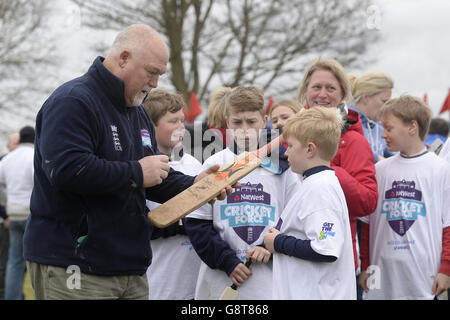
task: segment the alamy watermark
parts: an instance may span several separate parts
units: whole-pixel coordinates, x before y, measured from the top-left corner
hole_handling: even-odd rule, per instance
[[[367,286],[370,290],[379,289],[381,288],[381,274],[380,267],[377,265],[370,265],[367,269],[366,271],[369,276],[367,279]]]
[[[280,130],[276,129],[268,130],[259,130],[251,129],[246,131],[239,129],[228,129],[223,131],[215,129],[209,129],[205,130],[199,125],[185,131],[182,145],[183,153],[187,153],[191,155],[201,162],[203,162],[214,154],[224,150],[225,148],[229,148],[239,153],[245,150],[254,151],[266,145],[281,134]],[[262,159],[264,167],[271,171],[275,171],[280,168],[280,148],[274,148]],[[178,160],[181,155],[181,146],[172,149],[171,159]],[[234,150],[235,141],[242,141],[236,144],[239,150]],[[174,140],[178,141],[178,137],[173,137]],[[244,142],[245,138],[249,138]]]
[[[81,271],[79,266],[75,265],[71,265],[67,267],[66,272],[66,273],[71,274],[67,279],[66,281],[66,285],[68,289],[72,290],[77,289],[75,290],[80,290],[81,288]]]
[[[382,20],[381,10],[379,6],[375,5],[370,5],[366,10],[366,17],[367,15],[366,23],[366,27],[370,30],[381,30]]]

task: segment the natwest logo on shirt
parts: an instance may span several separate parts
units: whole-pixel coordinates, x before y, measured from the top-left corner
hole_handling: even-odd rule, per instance
[[[248,182],[242,183],[240,188],[236,188],[233,193],[227,197],[227,203],[220,206],[220,216],[221,220],[228,220],[229,225],[241,239],[250,244],[256,241],[260,236],[262,232],[270,223],[275,221],[275,207],[270,204],[270,194],[264,192],[262,184],[252,184]]]
[[[383,200],[381,214],[386,214],[386,219],[392,230],[401,236],[404,236],[410,227],[417,221],[419,216],[426,216],[426,210],[425,205],[422,201],[422,192],[416,189],[416,183],[413,181],[407,181],[403,180],[401,181],[394,181],[392,184],[392,188],[385,192],[385,199]]]

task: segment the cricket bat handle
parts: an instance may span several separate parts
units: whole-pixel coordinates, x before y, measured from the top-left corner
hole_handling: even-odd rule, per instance
[[[262,159],[272,152],[271,151],[276,149],[281,145],[284,143],[282,136],[282,134],[267,144],[255,151],[253,151],[253,155],[254,154],[260,159]]]

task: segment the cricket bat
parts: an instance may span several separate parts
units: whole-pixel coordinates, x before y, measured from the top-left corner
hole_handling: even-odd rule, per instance
[[[148,213],[148,217],[154,226],[160,228],[164,228],[179,220],[213,199],[228,185],[232,185],[247,175],[261,165],[261,160],[273,150],[277,149],[283,142],[281,135],[256,151],[250,152],[245,152],[236,157],[232,162],[223,166],[216,172],[205,177],[185,190]]]
[[[228,287],[224,290],[219,298],[219,300],[236,300],[238,296],[239,292],[237,290],[237,286],[233,283],[232,285]],[[251,264],[251,260],[247,260],[245,264],[246,267],[249,268]]]

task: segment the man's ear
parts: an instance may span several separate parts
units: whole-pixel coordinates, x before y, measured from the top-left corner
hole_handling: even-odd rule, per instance
[[[123,69],[128,62],[131,56],[131,54],[128,50],[124,50],[120,53],[119,58],[119,66]]]

